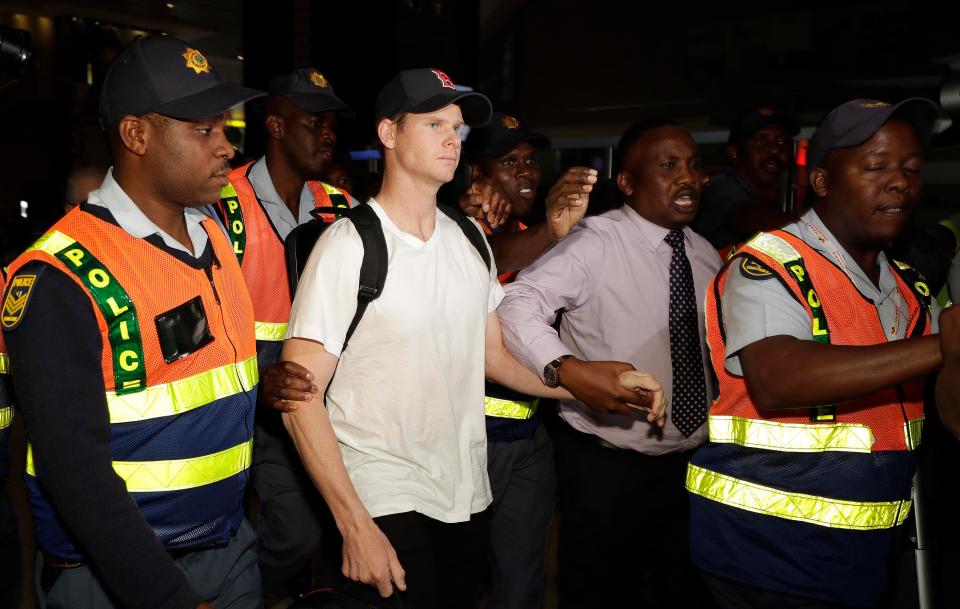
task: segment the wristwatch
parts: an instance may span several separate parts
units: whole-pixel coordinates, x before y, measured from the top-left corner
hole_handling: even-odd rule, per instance
[[[543,371],[544,383],[547,387],[556,388],[559,384],[559,372],[560,368],[565,361],[573,355],[568,354],[556,358],[545,366]]]

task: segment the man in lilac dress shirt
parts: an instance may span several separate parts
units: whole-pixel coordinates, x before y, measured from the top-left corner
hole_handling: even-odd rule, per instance
[[[559,383],[579,399],[560,403],[561,424],[556,438],[561,520],[559,541],[560,607],[631,606],[697,607],[704,604],[699,581],[690,567],[686,540],[687,506],[682,483],[690,452],[706,440],[705,415],[714,389],[704,342],[703,301],[707,285],[722,264],[713,246],[687,226],[696,214],[703,177],[697,147],[689,133],[673,121],[659,120],[633,125],[620,140],[617,182],[626,202],[622,207],[585,220],[570,235],[525,270],[507,290],[499,311],[508,348],[530,369],[544,375],[544,368],[558,368]],[[611,376],[612,360],[627,362],[654,375],[662,384],[670,405],[662,428],[642,415],[598,410],[589,406]],[[690,265],[686,275],[687,326],[684,334],[677,329],[672,289],[676,293],[684,254]],[[558,333],[552,326],[557,311],[563,311]],[[682,342],[688,348],[685,357],[678,353]]]

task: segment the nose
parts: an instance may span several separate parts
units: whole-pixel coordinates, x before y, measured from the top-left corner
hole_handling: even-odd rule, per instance
[[[322,131],[321,136],[324,142],[332,146],[336,144],[337,138],[336,133],[333,127],[329,125],[325,125]]]
[[[898,169],[892,174],[887,186],[888,190],[892,192],[898,192],[904,194],[910,192],[912,185],[912,176],[907,174],[906,170]]]
[[[219,141],[217,145],[215,156],[218,158],[223,158],[227,161],[233,159],[236,154],[236,150],[227,138],[225,133],[223,130],[219,130]]]

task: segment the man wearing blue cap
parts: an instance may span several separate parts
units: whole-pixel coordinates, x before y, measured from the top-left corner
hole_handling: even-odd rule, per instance
[[[102,184],[11,265],[2,321],[18,393],[29,427],[27,478],[38,544],[37,585],[41,607],[106,608],[260,607],[262,603],[253,532],[243,515],[242,498],[249,476],[254,406],[258,381],[252,307],[229,242],[214,222],[196,208],[213,201],[226,183],[234,150],[224,134],[225,111],[262,93],[225,82],[201,52],[172,37],[153,36],[136,40],[115,60],[104,80],[99,111],[116,161]]]
[[[232,243],[254,305],[258,359],[263,379],[258,397],[252,478],[261,505],[257,521],[258,549],[264,592],[268,593],[288,581],[294,595],[310,590],[310,558],[320,543],[322,521],[325,508],[304,470],[276,409],[296,408],[296,401],[317,390],[306,371],[293,363],[278,361],[290,310],[291,297],[287,285],[284,240],[297,225],[310,221],[314,208],[351,207],[355,202],[348,193],[319,180],[335,153],[337,116],[353,117],[353,112],[335,93],[327,78],[317,69],[305,68],[271,78],[265,106],[266,153],[263,157],[233,170],[228,177],[230,182],[221,192],[217,212]],[[335,218],[327,213],[323,219],[332,222]]]
[[[720,391],[709,412],[709,442],[694,455],[685,480],[691,503],[691,554],[722,607],[873,607],[880,603],[887,588],[887,568],[895,554],[897,533],[909,514],[914,455],[922,432],[924,379],[941,368],[946,347],[937,335],[939,317],[948,322],[957,314],[948,309],[941,314],[923,278],[910,267],[889,259],[884,253],[901,233],[920,199],[924,146],[932,132],[939,109],[930,100],[915,98],[894,105],[864,98],[847,102],[829,113],[812,140],[808,155],[811,188],[817,197],[812,209],[793,224],[753,237],[720,272],[707,292],[707,334]]]
[[[348,578],[375,585],[384,598],[399,589],[404,608],[468,608],[485,573],[487,529],[485,511],[491,500],[487,471],[483,397],[485,376],[513,389],[537,396],[569,396],[564,390],[550,389],[517,362],[504,347],[495,310],[503,295],[494,264],[487,265],[465,231],[481,231],[475,223],[461,224],[437,208],[436,195],[441,185],[452,179],[460,157],[462,125],[481,126],[490,119],[490,100],[478,93],[459,91],[449,77],[439,70],[421,69],[401,72],[382,89],[376,101],[377,132],[386,157],[383,188],[369,203],[385,235],[389,271],[381,294],[367,309],[345,349],[343,344],[356,309],[362,242],[351,220],[339,221],[321,235],[307,264],[293,305],[283,355],[314,372],[319,390],[314,401],[283,417],[310,475],[328,503],[343,537],[343,572]],[[646,376],[639,381],[651,394],[641,396],[625,388],[616,397],[661,409],[663,396],[654,380]],[[485,258],[492,258],[484,242]]]

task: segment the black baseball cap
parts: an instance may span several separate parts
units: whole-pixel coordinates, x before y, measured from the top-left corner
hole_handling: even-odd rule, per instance
[[[772,124],[780,125],[787,133],[791,137],[799,133],[800,127],[799,119],[788,113],[780,111],[771,106],[763,106],[751,109],[738,115],[731,127],[728,143],[736,143],[748,138],[765,126]]]
[[[217,115],[239,104],[264,95],[263,92],[228,83],[200,52],[175,37],[153,35],[137,39],[126,47],[112,64],[106,74],[102,89],[99,108],[102,123],[106,126],[116,125],[126,115],[141,116],[149,112],[154,112],[177,119],[192,120]]]
[[[478,92],[456,90],[456,84],[443,72],[435,69],[424,68],[403,71],[398,74],[385,85],[378,94],[375,105],[376,121],[395,116],[400,113],[425,113],[435,111],[452,104],[460,106],[464,121],[469,127],[481,127],[489,121],[492,111],[492,104],[486,96]]]
[[[509,153],[522,143],[529,143],[536,148],[546,148],[550,146],[550,141],[546,136],[531,131],[522,126],[518,119],[513,116],[500,112],[494,112],[490,120],[485,126],[471,130],[465,145],[467,157],[471,160],[477,160],[484,157],[499,157]]]
[[[356,115],[348,105],[335,95],[333,87],[321,72],[313,68],[302,68],[287,74],[274,76],[269,82],[268,91],[269,96],[280,96],[285,97],[304,112],[315,113],[334,111],[348,118],[352,118]]]
[[[936,103],[926,98],[913,97],[894,104],[872,99],[855,99],[844,103],[829,112],[813,136],[807,154],[807,168],[812,169],[820,165],[831,149],[856,146],[868,141],[894,114],[903,118],[913,125],[922,144],[926,144],[934,130],[935,123],[940,114],[940,110]]]

